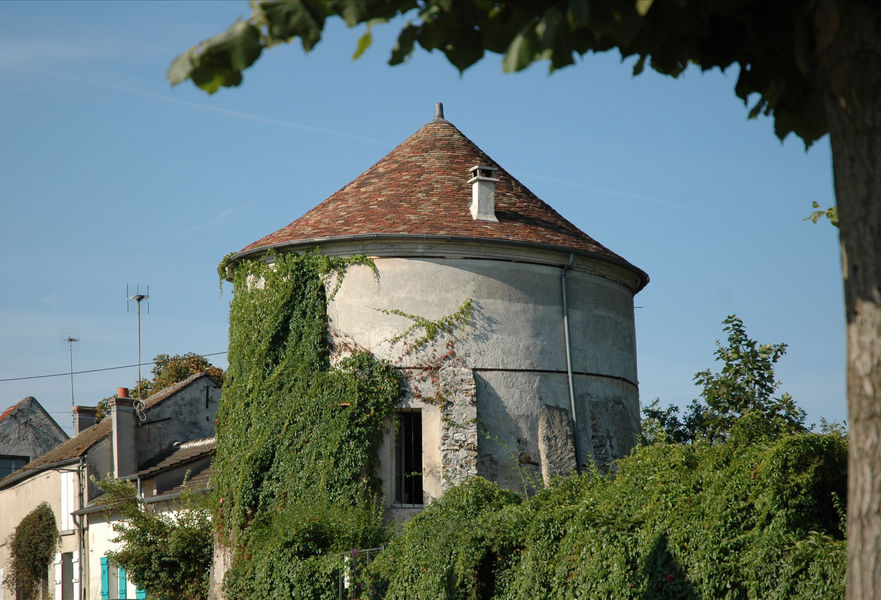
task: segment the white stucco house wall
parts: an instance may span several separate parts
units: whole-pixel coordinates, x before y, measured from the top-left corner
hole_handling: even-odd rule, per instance
[[[186,470],[173,461],[182,457],[192,458],[191,475],[200,474],[194,485],[207,484],[207,466],[213,453],[214,419],[220,395],[218,385],[208,375],[196,374],[149,397],[139,415],[124,387],[110,401],[110,414],[95,425],[95,407],[74,407],[75,436],[0,480],[0,567],[5,569],[10,559],[9,538],[23,518],[43,501],[53,509],[60,532],[60,541],[54,563],[48,570],[46,597],[55,600],[94,600],[143,597],[127,580],[124,572],[105,558],[114,534],[111,525],[115,517],[96,507],[103,493],[93,481],[107,476],[134,481],[155,501],[173,501],[175,492],[174,477],[180,483]],[[193,441],[210,438],[210,452],[190,453]],[[0,578],[0,600],[14,600],[16,591],[4,587]]]
[[[351,266],[328,306],[331,334],[339,354],[352,347],[367,349],[398,367],[409,383],[396,426],[390,428],[380,457],[386,515],[403,520],[461,480],[477,474],[516,490],[591,463],[603,468],[635,446],[640,421],[633,298],[649,281],[645,273],[577,228],[535,195],[445,119],[440,104],[433,119],[353,181],[290,224],[244,247],[231,260],[260,259],[271,262],[274,253],[314,250],[336,256],[368,255],[376,267]],[[469,325],[417,351],[396,338],[412,324],[409,314],[435,320],[455,312],[469,302],[473,313]]]

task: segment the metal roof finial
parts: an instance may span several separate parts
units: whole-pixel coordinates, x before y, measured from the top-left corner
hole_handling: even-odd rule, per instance
[[[441,102],[437,102],[435,105],[434,120],[444,120],[443,104]]]

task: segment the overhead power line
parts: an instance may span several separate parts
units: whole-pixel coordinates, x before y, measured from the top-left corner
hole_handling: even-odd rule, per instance
[[[142,366],[154,365],[156,361],[151,361],[138,364],[133,364],[93,369],[75,371],[71,374],[80,374],[100,372],[113,370],[117,370]],[[57,377],[67,377],[71,375],[70,371],[67,372],[29,376],[6,378],[0,378],[0,382],[4,382],[28,380]],[[226,351],[211,353],[200,355],[206,357],[219,355],[228,353]]]

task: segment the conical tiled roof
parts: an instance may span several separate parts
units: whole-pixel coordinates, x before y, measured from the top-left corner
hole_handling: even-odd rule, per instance
[[[243,248],[238,256],[249,255],[264,249],[344,238],[407,237],[414,236],[439,239],[462,238],[532,245],[569,251],[616,263],[636,272],[643,285],[649,280],[643,272],[597,242],[564,218],[508,173],[449,122],[442,118],[437,118],[422,127],[369,169],[297,220]],[[472,192],[469,170],[476,165],[496,167],[495,213],[499,223],[473,219],[469,210]]]

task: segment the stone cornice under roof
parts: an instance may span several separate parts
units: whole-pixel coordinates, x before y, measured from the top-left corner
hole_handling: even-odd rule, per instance
[[[634,293],[648,284],[648,275],[594,240],[560,215],[502,168],[448,121],[437,119],[425,125],[364,173],[289,225],[246,246],[234,258],[257,255],[267,250],[301,246],[308,242],[319,244],[340,238],[353,239],[372,237],[411,239],[418,237],[453,243],[458,239],[481,240],[569,252],[624,267],[635,275]],[[496,167],[495,210],[499,223],[474,220],[469,211],[472,187],[468,182],[470,168],[476,165]]]

